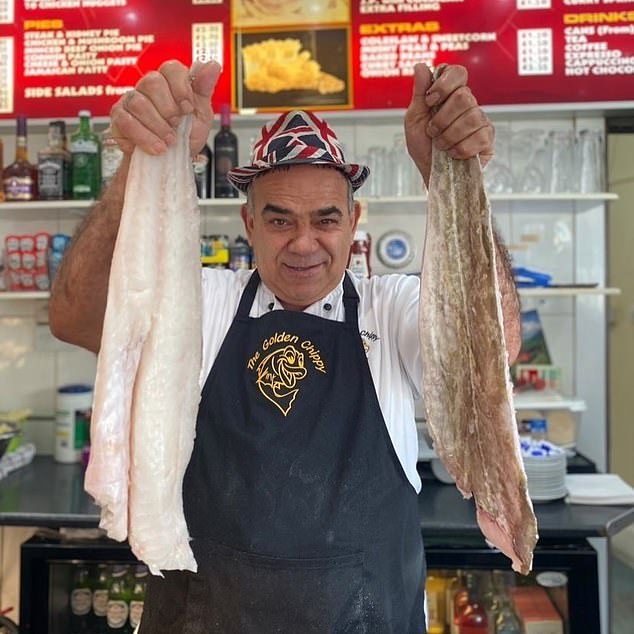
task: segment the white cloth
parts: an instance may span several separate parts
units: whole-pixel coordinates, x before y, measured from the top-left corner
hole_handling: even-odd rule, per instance
[[[418,302],[420,282],[419,277],[397,274],[365,278],[351,277],[360,299],[358,313],[359,327],[383,416],[394,448],[406,476],[416,491],[420,491],[421,483],[416,468],[418,453],[418,441],[415,422],[414,400],[419,396],[422,374],[418,334]],[[236,312],[243,290],[252,272],[204,268],[202,277],[203,319],[203,355],[200,379],[201,390],[204,384]],[[308,307],[305,312],[333,320],[344,321],[343,292],[341,283],[334,291],[320,301]],[[283,309],[272,293],[262,282],[257,292],[249,316],[258,317],[271,310]]]

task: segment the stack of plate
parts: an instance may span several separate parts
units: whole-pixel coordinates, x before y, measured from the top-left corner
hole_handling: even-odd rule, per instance
[[[535,442],[537,441],[521,440],[521,450],[528,482],[528,489],[531,500],[538,502],[550,501],[563,498],[568,493],[565,485],[566,465],[566,455],[565,450],[546,441]]]

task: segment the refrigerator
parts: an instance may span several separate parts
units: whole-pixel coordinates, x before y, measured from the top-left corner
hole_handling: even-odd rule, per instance
[[[450,577],[457,571],[475,571],[478,575],[500,569],[511,586],[524,587],[530,586],[543,589],[560,618],[560,629],[533,629],[541,634],[580,634],[600,631],[599,614],[597,561],[596,552],[585,540],[571,541],[541,540],[535,552],[533,571],[526,577],[510,573],[509,561],[504,555],[487,547],[483,540],[475,538],[458,539],[452,535],[445,543],[441,537],[425,536],[427,569]],[[74,568],[79,565],[96,566],[100,563],[117,564],[135,564],[136,560],[127,545],[105,539],[93,540],[63,540],[52,538],[50,534],[37,534],[21,545],[21,585],[20,634],[72,634],[70,627],[70,596]],[[448,626],[444,634],[451,634]]]

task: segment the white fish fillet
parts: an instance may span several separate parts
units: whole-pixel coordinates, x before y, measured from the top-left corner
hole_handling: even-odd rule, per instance
[[[425,365],[422,391],[427,410],[427,421],[434,448],[465,497],[475,496],[478,523],[485,537],[509,557],[515,570],[527,574],[531,569],[533,552],[537,539],[537,523],[528,493],[526,476],[520,451],[504,335],[502,310],[490,208],[483,185],[479,159],[453,160],[445,153],[434,149],[428,199],[427,223],[421,281],[420,330],[422,357]]]
[[[146,563],[154,575],[162,570],[178,569],[197,570],[183,513],[182,482],[192,452],[200,394],[199,381],[201,358],[201,282],[199,252],[200,217],[192,172],[189,147],[190,117],[186,117],[178,128],[178,144],[161,156],[151,156],[136,148],[131,161],[121,222],[113,255],[101,347],[98,358],[91,430],[91,453],[84,486],[101,508],[101,527],[116,541],[128,539],[135,556]]]

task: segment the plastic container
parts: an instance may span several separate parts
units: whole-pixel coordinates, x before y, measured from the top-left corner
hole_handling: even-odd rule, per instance
[[[539,442],[543,441],[547,439],[547,431],[548,431],[546,419],[540,418],[542,419],[531,419],[530,424],[530,436],[533,441]]]
[[[89,429],[93,395],[93,389],[91,385],[77,384],[60,386],[57,394],[54,458],[59,463],[81,463],[83,448],[89,444]]]

